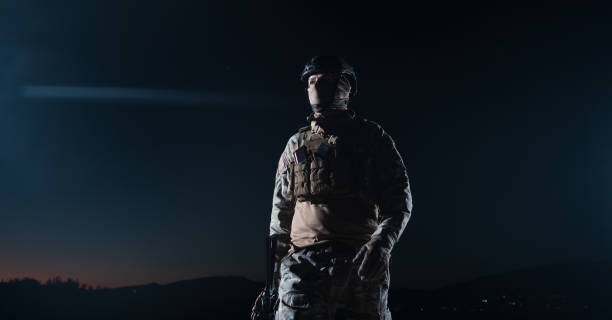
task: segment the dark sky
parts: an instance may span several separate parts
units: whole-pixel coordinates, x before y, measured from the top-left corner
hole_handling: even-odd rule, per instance
[[[2,1],[0,11],[0,279],[29,276],[43,280],[56,275],[110,287],[153,282],[161,283],[213,275],[240,275],[255,280],[264,280],[264,239],[268,232],[275,167],[288,138],[306,123],[310,105],[297,77],[307,59],[316,54],[341,54],[356,67],[360,91],[350,105],[356,112],[378,123],[394,138],[407,166],[414,197],[413,216],[394,251],[391,277],[393,286],[429,289],[483,275],[552,263],[583,262],[612,258],[612,205],[611,92],[612,22],[609,7],[574,7],[446,6],[442,5],[398,7],[390,4],[294,4],[127,1],[58,2]]]

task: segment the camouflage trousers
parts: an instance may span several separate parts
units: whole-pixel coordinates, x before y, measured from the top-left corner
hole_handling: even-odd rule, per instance
[[[274,320],[312,320],[316,319],[327,320],[351,319],[378,320],[391,320],[391,314],[387,305],[388,292],[390,281],[390,277],[388,268],[380,279],[369,281],[361,281],[357,275],[357,267],[352,264],[351,260],[358,250],[346,244],[335,242],[328,242],[301,248],[283,258],[280,268],[281,276],[279,287],[279,305]]]

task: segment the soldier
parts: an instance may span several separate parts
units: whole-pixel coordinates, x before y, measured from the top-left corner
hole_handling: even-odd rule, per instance
[[[302,319],[392,319],[387,305],[387,299],[390,282],[389,267],[392,248],[400,237],[411,216],[412,202],[408,178],[404,164],[392,138],[376,123],[360,117],[348,107],[349,98],[355,95],[357,88],[355,71],[342,58],[333,56],[315,56],[306,65],[299,79],[304,82],[312,110],[307,120],[311,124],[302,128],[289,139],[278,163],[271,211],[270,236],[277,236],[278,241],[274,267],[278,295],[275,320]],[[254,307],[252,317],[258,316]]]

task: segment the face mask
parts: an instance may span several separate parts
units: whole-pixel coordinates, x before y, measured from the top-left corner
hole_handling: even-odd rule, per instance
[[[319,112],[325,109],[339,109],[346,108],[348,103],[351,86],[350,83],[346,77],[342,75],[325,73],[312,75],[308,80],[308,95],[311,106],[315,112]]]

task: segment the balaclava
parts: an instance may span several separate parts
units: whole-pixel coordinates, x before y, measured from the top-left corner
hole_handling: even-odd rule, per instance
[[[345,75],[334,73],[322,73],[312,75],[314,84],[310,84],[312,80],[308,79],[309,83],[307,91],[309,100],[313,111],[316,112],[321,112],[325,110],[340,109],[347,109],[351,87],[350,82]]]

